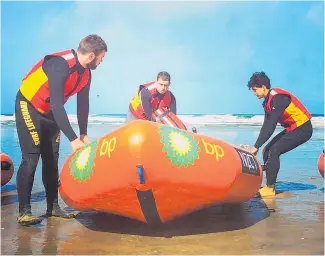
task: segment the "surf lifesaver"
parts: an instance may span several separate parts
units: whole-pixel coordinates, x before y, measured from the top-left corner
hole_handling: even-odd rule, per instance
[[[157,121],[155,122],[160,123],[168,125],[172,127],[177,128],[184,130],[188,130],[187,129],[183,122],[172,112],[169,109],[165,110],[161,108],[160,108],[153,112],[153,118]]]
[[[9,156],[4,153],[0,153],[1,165],[1,186],[3,186],[7,184],[9,182],[13,175],[14,170],[14,166],[12,161]]]
[[[324,179],[324,150],[320,156],[319,155],[318,162],[318,168],[319,172]]]

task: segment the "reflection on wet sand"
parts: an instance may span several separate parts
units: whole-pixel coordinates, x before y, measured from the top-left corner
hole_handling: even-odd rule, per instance
[[[17,205],[16,195],[12,192],[2,194],[2,254],[54,255],[59,254],[247,254],[318,254],[323,255],[324,251],[324,192],[308,184],[288,184],[282,184],[282,190],[274,199],[266,199],[254,198],[249,201],[238,206],[230,205],[216,205],[177,219],[162,226],[151,227],[137,221],[123,217],[94,211],[80,212],[74,220],[64,220],[52,217],[44,220],[41,224],[33,227],[21,227],[16,223]],[[35,214],[41,215],[45,213],[46,202],[44,193],[33,193],[33,207]]]

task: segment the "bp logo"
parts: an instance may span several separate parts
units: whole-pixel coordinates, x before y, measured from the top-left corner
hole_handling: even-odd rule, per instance
[[[160,128],[161,141],[163,145],[163,151],[167,153],[167,157],[171,162],[179,167],[183,166],[186,167],[190,164],[194,164],[195,159],[199,159],[198,153],[200,150],[197,142],[192,135],[182,130],[163,125]]]
[[[93,141],[83,148],[78,151],[73,158],[70,164],[71,172],[72,176],[77,180],[81,182],[85,181],[90,178],[91,173],[92,175],[94,163],[94,159],[96,155],[96,151],[98,142],[97,141]]]

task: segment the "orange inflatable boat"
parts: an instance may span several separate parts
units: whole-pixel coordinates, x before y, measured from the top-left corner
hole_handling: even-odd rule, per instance
[[[61,196],[68,206],[77,210],[98,210],[128,217],[150,224],[155,223],[162,223],[216,203],[238,203],[246,201],[254,197],[261,185],[262,179],[262,168],[255,156],[240,148],[217,139],[157,123],[141,120],[135,120],[125,125],[80,149],[67,158],[60,175],[61,184],[59,188]]]
[[[319,172],[324,179],[324,150],[320,156],[319,155],[318,162],[318,168]]]
[[[11,179],[13,175],[14,171],[14,166],[12,161],[8,155],[4,153],[0,153],[1,167],[1,186],[3,186],[7,184]]]

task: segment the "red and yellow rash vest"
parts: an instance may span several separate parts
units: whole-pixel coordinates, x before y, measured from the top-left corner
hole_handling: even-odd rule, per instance
[[[307,121],[311,119],[311,115],[309,112],[299,100],[294,95],[289,92],[279,88],[274,88],[270,90],[269,96],[265,105],[264,106],[265,111],[268,113],[272,112],[271,111],[271,105],[272,99],[275,95],[279,94],[283,94],[289,96],[291,100],[291,102],[287,108],[284,111],[278,122],[284,127],[287,132],[291,131],[307,122]]]
[[[23,79],[21,84],[20,91],[25,98],[34,106],[36,110],[43,114],[46,114],[50,112],[50,94],[47,75],[45,73],[42,66],[45,60],[55,56],[59,56],[65,59],[68,64],[70,70],[69,75],[65,83],[64,90],[64,103],[72,96],[77,93],[88,84],[90,77],[90,72],[87,68],[82,75],[79,75],[76,68],[77,60],[72,50],[65,50],[67,51],[57,52],[46,56],[37,63],[31,70]]]
[[[164,109],[169,107],[171,103],[172,99],[171,92],[167,91],[162,99],[159,98],[159,93],[156,88],[155,81],[154,82],[150,82],[142,85],[142,88],[138,90],[137,94],[134,97],[131,101],[129,105],[130,110],[136,118],[146,120],[148,120],[144,112],[144,110],[141,103],[140,92],[142,90],[146,88],[148,89],[150,96],[150,102],[153,108],[153,112],[160,108]]]

